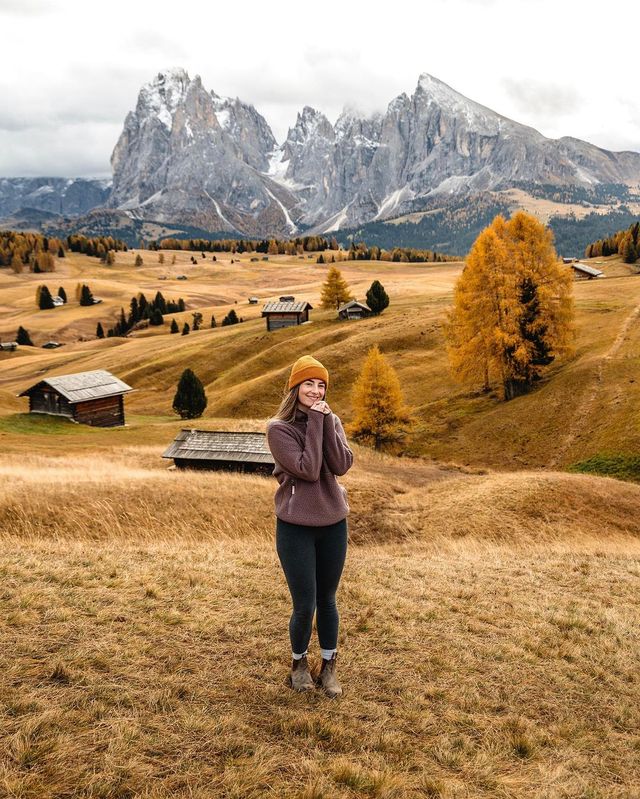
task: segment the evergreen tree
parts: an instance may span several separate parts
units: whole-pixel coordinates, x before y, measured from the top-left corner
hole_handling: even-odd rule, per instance
[[[637,251],[633,241],[632,233],[629,231],[622,239],[618,249],[624,263],[631,264],[635,263],[638,257]]]
[[[61,243],[58,248],[57,258],[64,258],[65,256],[65,252],[63,247]]]
[[[322,287],[321,294],[321,304],[322,308],[327,309],[337,308],[344,303],[353,299],[349,288],[340,271],[335,266],[331,266],[328,271],[326,280]]]
[[[60,286],[58,292],[58,296],[63,300],[66,305],[67,302],[67,296],[64,287]]]
[[[153,301],[154,308],[158,308],[162,314],[167,313],[166,302],[161,292],[157,291],[156,295]]]
[[[222,326],[226,326],[236,324],[240,322],[234,309],[231,309],[228,314],[224,317],[222,322]]]
[[[180,378],[172,406],[174,411],[182,418],[199,418],[204,411],[207,405],[207,400],[203,384],[191,369],[187,368],[183,372]]]
[[[135,267],[139,267],[143,265],[143,260],[142,256],[138,253],[137,252],[135,259]]]
[[[350,434],[357,440],[367,444],[373,444],[374,448],[378,449],[387,444],[400,442],[408,432],[413,421],[409,410],[404,403],[399,380],[395,371],[380,351],[378,345],[374,345],[369,351],[361,372],[354,385],[352,392],[352,403],[355,417],[349,428]]]
[[[149,324],[154,326],[158,326],[164,324],[163,316],[159,308],[155,307],[151,313],[149,320]]]
[[[34,345],[27,330],[23,327],[19,325],[18,331],[16,337],[16,343],[20,345],[30,346],[34,346]]]
[[[216,322],[215,317],[213,314],[211,317],[211,325],[210,323],[211,328],[215,328],[217,326]]]
[[[40,287],[38,298],[39,296],[39,308],[42,310],[47,309],[51,309],[55,307],[53,301],[52,297],[48,288],[46,285]]]
[[[93,305],[93,296],[91,291],[89,287],[85,284],[82,285],[79,305],[84,306],[89,306]]]
[[[182,329],[181,335],[186,335],[190,333],[190,328],[189,323],[185,322]]]
[[[201,312],[192,312],[193,321],[192,330],[196,331],[200,329],[203,317]]]
[[[96,334],[97,338],[101,339],[104,338],[104,331],[100,321],[99,323],[98,321],[96,328]]]
[[[158,263],[161,265],[163,265],[165,261],[165,257],[163,253],[161,251],[158,256]]]
[[[558,262],[551,234],[536,218],[518,211],[508,222],[500,215],[478,236],[466,260],[466,265],[454,289],[454,305],[449,314],[446,330],[450,363],[455,375],[462,380],[481,383],[486,391],[494,380],[499,381],[503,398],[507,400],[526,392],[541,375],[541,368],[556,357],[570,352],[573,333],[572,274]]]
[[[320,254],[317,259],[317,263],[320,264],[325,264],[325,260],[322,252]]]
[[[179,327],[175,319],[172,319],[170,328],[170,332],[173,334],[179,332]]]
[[[372,314],[377,315],[389,306],[389,297],[381,283],[377,280],[374,280],[366,294],[366,300],[367,304],[371,310]]]

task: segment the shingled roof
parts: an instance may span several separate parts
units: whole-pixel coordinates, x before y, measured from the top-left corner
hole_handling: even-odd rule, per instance
[[[265,433],[225,431],[215,431],[192,429],[182,429],[163,454],[162,458],[170,458],[248,462],[255,463],[276,464],[267,445]]]
[[[43,384],[48,385],[72,403],[121,394],[135,390],[106,370],[95,370],[66,375],[44,378],[16,396],[25,396]]]
[[[308,309],[312,310],[313,308],[309,302],[305,301],[282,302],[278,301],[273,301],[265,304],[262,311],[263,316],[267,313],[294,312],[293,313],[303,312]]]

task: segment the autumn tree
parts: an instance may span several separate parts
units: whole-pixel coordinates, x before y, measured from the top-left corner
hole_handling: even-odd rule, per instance
[[[348,431],[354,439],[366,444],[372,444],[376,450],[387,444],[400,442],[408,432],[413,421],[409,410],[404,403],[399,379],[394,369],[380,351],[378,345],[374,345],[369,351],[361,372],[354,385],[352,393],[352,404],[354,412],[354,420],[348,427]]]
[[[174,411],[183,418],[197,418],[201,416],[205,409],[208,403],[202,382],[200,380],[191,369],[187,368],[183,372],[179,381],[172,405]]]
[[[321,294],[321,306],[325,309],[337,309],[339,306],[353,298],[349,288],[340,271],[337,267],[331,266],[328,271],[326,280],[322,287]]]
[[[498,381],[503,398],[509,400],[528,391],[536,380],[540,379],[543,367],[570,351],[573,334],[572,273],[560,263],[554,248],[552,234],[535,217],[519,211],[508,222],[500,215],[476,239],[454,291],[454,304],[449,314],[446,327],[448,355],[453,372],[460,380],[481,384],[486,391]]]

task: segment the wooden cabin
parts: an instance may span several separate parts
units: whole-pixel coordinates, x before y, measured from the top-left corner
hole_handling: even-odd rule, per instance
[[[570,264],[571,267],[574,271],[574,275],[575,279],[592,279],[605,276],[603,272],[586,264],[577,261]]]
[[[265,304],[261,315],[266,318],[266,329],[269,331],[291,326],[299,325],[305,322],[309,321],[309,310],[313,310],[311,304],[306,301],[273,301]]]
[[[42,413],[66,417],[80,423],[96,426],[107,427],[125,425],[123,394],[135,390],[106,370],[95,370],[72,374],[45,378],[16,396],[29,396],[29,413]]]
[[[162,458],[173,458],[176,468],[187,468],[207,470],[226,470],[255,473],[272,474],[275,462],[268,447],[265,433],[216,431],[183,428],[163,454]]]
[[[356,319],[360,319],[370,315],[371,313],[369,306],[356,300],[352,300],[346,303],[345,303],[338,308],[338,317],[345,320]]]

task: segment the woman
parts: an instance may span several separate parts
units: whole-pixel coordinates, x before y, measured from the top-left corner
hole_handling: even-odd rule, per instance
[[[346,556],[348,532],[346,516],[349,512],[346,491],[336,480],[336,475],[344,475],[353,464],[353,454],[348,445],[340,419],[332,412],[325,400],[329,377],[327,369],[312,356],[302,356],[293,365],[282,402],[274,417],[267,423],[267,441],[275,462],[274,474],[280,482],[274,497],[276,516],[276,548],[291,593],[293,609],[289,624],[292,649],[291,686],[298,691],[312,690],[315,686],[307,661],[314,611],[317,607],[316,622],[323,663],[316,681],[328,696],[335,697],[343,693],[336,675],[337,646],[339,618],[335,597]]]

